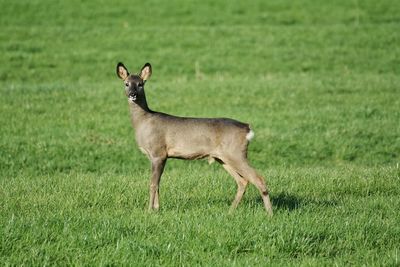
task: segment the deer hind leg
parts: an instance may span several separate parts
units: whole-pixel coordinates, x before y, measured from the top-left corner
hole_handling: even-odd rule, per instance
[[[242,198],[246,188],[248,181],[247,180],[242,178],[232,167],[226,164],[223,164],[224,169],[234,178],[238,186],[237,191],[235,198],[232,203],[230,208],[230,212],[231,212],[236,209]]]
[[[270,201],[268,189],[266,185],[263,177],[258,174],[257,173],[248,163],[246,158],[243,158],[239,160],[231,160],[226,162],[233,168],[233,170],[236,172],[242,177],[257,187],[260,192],[261,196],[263,200],[264,206],[268,214],[272,216],[273,214],[271,201]]]
[[[158,210],[159,208],[159,187],[160,179],[164,169],[166,162],[166,158],[151,158],[152,172],[150,188],[149,210]]]

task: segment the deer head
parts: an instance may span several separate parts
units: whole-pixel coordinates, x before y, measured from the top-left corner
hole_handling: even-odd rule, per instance
[[[152,73],[152,68],[150,63],[146,63],[142,68],[139,74],[130,74],[125,66],[121,62],[117,64],[116,71],[118,77],[124,81],[125,87],[125,93],[129,101],[137,103],[145,101],[144,84],[150,77]]]

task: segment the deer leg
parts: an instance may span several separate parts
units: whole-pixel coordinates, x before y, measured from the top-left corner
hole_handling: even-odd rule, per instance
[[[261,181],[261,185],[259,188],[261,195],[261,196],[263,200],[264,206],[268,214],[271,216],[273,215],[272,205],[270,200],[269,193],[268,189],[264,181],[264,179],[262,176],[258,176],[260,181]]]
[[[150,187],[150,193],[149,210],[154,210],[152,209],[158,210],[159,208],[159,187],[160,179],[164,169],[166,162],[166,158],[151,158],[152,170],[151,182]]]
[[[261,196],[263,200],[264,206],[268,214],[271,216],[273,215],[272,206],[269,196],[269,193],[263,177],[257,174],[255,170],[248,164],[247,160],[243,158],[243,159],[239,160],[231,161],[233,162],[227,161],[231,167],[241,176],[257,187],[260,192]]]
[[[242,198],[246,188],[248,181],[244,179],[230,166],[226,164],[223,164],[224,169],[234,178],[238,186],[237,191],[235,198],[232,203],[230,208],[230,212],[232,212],[236,209]]]

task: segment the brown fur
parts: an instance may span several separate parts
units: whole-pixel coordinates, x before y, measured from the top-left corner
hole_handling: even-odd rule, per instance
[[[231,206],[231,210],[235,209],[241,200],[248,182],[254,184],[259,190],[267,212],[272,216],[272,206],[270,202],[268,191],[263,178],[248,164],[247,153],[248,141],[245,136],[251,131],[249,125],[232,119],[224,118],[191,118],[174,116],[150,110],[147,104],[144,88],[144,84],[152,73],[151,65],[147,62],[143,67],[139,75],[131,75],[121,62],[117,66],[117,74],[124,82],[134,129],[137,143],[141,151],[147,155],[152,165],[152,175],[150,189],[150,198],[149,209],[159,209],[159,183],[167,158],[176,158],[189,160],[205,158],[216,159],[237,182],[238,190],[235,198]]]

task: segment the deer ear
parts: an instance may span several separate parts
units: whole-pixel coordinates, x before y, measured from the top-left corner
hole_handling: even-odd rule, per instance
[[[129,75],[129,73],[125,66],[124,67],[123,63],[119,62],[117,65],[116,70],[117,76],[122,79],[125,80]]]
[[[150,64],[151,63],[146,63],[142,68],[140,74],[141,79],[144,81],[148,80],[150,77],[152,73],[152,68]]]

